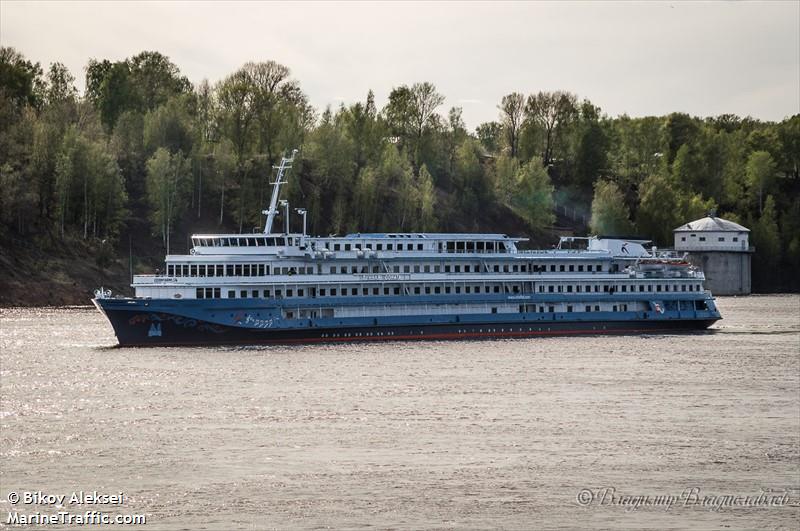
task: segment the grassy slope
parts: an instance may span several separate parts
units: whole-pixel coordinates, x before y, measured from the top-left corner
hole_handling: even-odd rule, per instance
[[[52,306],[89,304],[95,288],[102,285],[125,294],[129,276],[127,260],[112,258],[105,267],[99,267],[96,258],[99,250],[78,239],[65,242],[39,237],[35,243],[28,243],[19,239],[4,238],[0,243],[0,306]]]

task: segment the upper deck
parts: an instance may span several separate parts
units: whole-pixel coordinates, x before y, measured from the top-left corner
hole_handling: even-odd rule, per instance
[[[517,243],[527,239],[521,238],[513,238],[503,234],[378,233],[351,234],[344,236],[312,237],[301,234],[263,234],[200,234],[192,236],[192,255],[260,255],[293,256],[323,255],[326,257],[375,255],[379,253],[409,253],[438,254],[443,253],[468,254],[517,254]]]
[[[225,262],[240,259],[251,259],[268,260],[290,258],[324,260],[349,259],[382,259],[465,258],[469,257],[488,258],[522,259],[533,257],[547,259],[636,260],[657,255],[655,250],[649,252],[643,247],[644,241],[607,238],[562,238],[558,246],[551,249],[531,250],[519,250],[517,244],[528,240],[500,234],[432,233],[359,233],[342,236],[313,237],[302,234],[198,234],[192,236],[192,247],[190,255],[170,255],[167,260],[193,261],[213,259]],[[585,246],[578,249],[565,248],[562,244],[578,241],[585,242]]]

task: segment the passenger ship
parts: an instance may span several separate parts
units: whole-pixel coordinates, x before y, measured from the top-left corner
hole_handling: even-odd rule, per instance
[[[555,335],[628,333],[704,329],[721,318],[711,294],[703,289],[704,275],[680,256],[645,248],[646,241],[597,237],[561,239],[556,249],[525,251],[517,247],[527,239],[497,234],[391,233],[360,233],[343,236],[313,237],[306,234],[305,210],[296,209],[303,218],[303,233],[289,233],[289,204],[278,197],[295,153],[276,166],[277,172],[263,233],[193,235],[190,255],[167,255],[165,275],[135,275],[132,284],[136,296],[129,298],[114,297],[102,287],[95,292],[94,305],[109,318],[121,346],[239,344],[546,336]],[[279,206],[284,207],[285,231],[272,232]]]

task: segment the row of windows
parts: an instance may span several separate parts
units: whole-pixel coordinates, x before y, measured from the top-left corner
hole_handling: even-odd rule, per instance
[[[241,236],[234,237],[193,237],[193,243],[194,247],[257,247],[292,246],[298,242],[299,238],[289,237]],[[387,251],[424,251],[424,244],[415,242],[371,242],[347,243],[323,240],[315,242],[320,250],[322,246],[329,245],[332,251],[352,251],[360,249],[364,250]],[[496,241],[450,241],[446,242],[439,242],[438,248],[441,252],[486,253],[507,252],[504,243]]]
[[[517,294],[522,293],[522,287],[518,285],[502,287],[498,285],[492,286],[474,286],[470,285],[462,286],[417,286],[404,288],[395,284],[395,286],[372,287],[304,288],[277,288],[255,289],[239,289],[238,298],[272,298],[307,297],[375,296],[437,294],[459,294],[502,293]],[[219,288],[196,288],[196,298],[220,298]],[[228,298],[237,298],[237,290],[227,290]],[[211,289],[215,290],[212,295],[209,295]]]
[[[553,313],[557,310],[555,305],[538,305],[519,305],[519,313],[536,313],[538,307],[538,313],[544,313],[546,312]],[[598,304],[593,306],[589,305],[585,305],[585,312],[597,312],[601,311],[601,305]],[[628,311],[628,305],[624,304],[620,305],[613,305],[613,311]],[[566,312],[573,312],[574,306],[572,305],[566,305]],[[606,310],[608,309],[607,305],[603,305]]]
[[[221,298],[221,292],[220,288],[197,288],[196,293],[196,298],[200,299]]]
[[[258,247],[294,245],[295,238],[277,237],[249,236],[241,237],[196,237],[192,239],[194,247]]]
[[[664,303],[667,310],[690,310],[694,309],[698,310],[707,309],[705,301],[668,301]],[[629,310],[628,304],[620,304],[611,306],[611,311],[615,312],[620,311],[624,312]],[[601,305],[586,305],[584,309],[585,312],[596,312],[601,311]],[[573,305],[566,305],[566,312],[573,312]],[[549,306],[548,311],[552,313],[556,308],[553,306]],[[539,312],[544,312],[544,306],[539,306]],[[531,306],[526,305],[526,308],[531,308]],[[530,311],[535,311],[535,305],[533,310],[527,310]],[[607,310],[606,305],[604,305]]]
[[[301,309],[284,310],[284,316],[289,319],[295,318],[301,318],[334,317],[334,310],[330,308],[314,309]],[[544,312],[554,313],[558,310],[570,313],[574,312],[574,307],[571,305],[557,307],[554,305],[543,306],[545,305],[519,305],[518,310],[519,313],[538,313],[546,313]],[[457,313],[462,310],[459,304],[452,305],[442,305],[443,309],[450,312]],[[613,312],[622,311],[628,311],[628,304],[622,304],[620,305],[614,305],[610,308]],[[584,312],[589,312],[593,311],[597,312],[601,311],[601,305],[594,305],[594,307],[587,305]],[[498,307],[493,307],[487,306],[485,309],[493,314],[498,314]],[[607,305],[603,305],[606,312],[610,309]]]
[[[542,305],[538,306],[538,313],[544,313],[546,311],[553,314],[556,310],[556,307],[552,305],[546,306]],[[622,304],[620,305],[612,305],[612,312],[623,311],[628,311],[628,304]],[[601,311],[601,305],[585,305],[585,312],[590,312],[594,311],[597,312]],[[527,312],[536,312],[536,305],[524,305]],[[575,310],[572,305],[566,305],[566,312],[571,313]],[[522,312],[522,305],[521,310]]]
[[[328,242],[331,251],[349,251],[360,250],[389,251],[424,251],[424,243],[383,243],[365,242],[358,244]],[[325,242],[318,242],[318,244],[325,245]],[[315,247],[318,251],[321,248]]]
[[[719,242],[723,242],[726,241],[725,237],[723,236],[719,236],[718,239]],[[739,242],[739,237],[735,236],[731,238],[733,242]],[[706,241],[706,237],[704,236],[700,236],[698,241]],[[686,242],[686,237],[682,235],[681,240],[682,241]],[[693,238],[698,237],[696,236],[698,235],[694,234],[689,235]]]
[[[322,241],[317,243],[330,245],[331,251],[349,251],[361,249],[363,250],[386,251],[422,251],[426,248],[423,243],[403,242],[380,243],[376,242],[349,243],[329,242]],[[504,243],[497,241],[441,241],[435,249],[441,252],[458,253],[503,253],[507,251]]]
[[[632,285],[624,284],[617,286],[606,284],[602,286],[604,293],[630,293],[639,292],[679,292],[677,291],[686,292],[702,291],[700,285],[682,283],[679,290],[679,284],[636,284]],[[589,285],[585,286],[581,285],[549,285],[545,286],[540,284],[537,289],[541,293],[563,293],[600,292],[600,285]]]
[[[283,316],[288,319],[300,318],[301,319],[323,317],[334,317],[336,313],[333,308],[286,308]],[[570,305],[536,305],[522,304],[518,306],[518,313],[533,313],[580,312],[580,309]],[[628,304],[599,304],[595,305],[586,305],[583,311],[587,313],[605,311],[620,312],[635,311],[637,307],[629,308]],[[704,310],[708,308],[704,301],[670,301],[668,310]],[[461,305],[457,304],[436,305],[441,310],[452,313],[459,313],[465,310]],[[484,308],[487,313],[497,314],[501,308],[488,306]],[[363,315],[374,315],[374,310],[362,306]],[[487,329],[488,332],[496,332],[498,329]],[[507,307],[503,313],[511,313]],[[502,327],[499,331],[506,331]],[[513,332],[513,327],[508,329]],[[517,330],[522,332],[522,327]],[[473,314],[474,310],[468,312]],[[426,314],[423,309],[422,314]],[[353,335],[362,335],[358,333]]]
[[[171,277],[213,277],[234,276],[236,277],[265,276],[270,274],[270,266],[265,264],[167,264],[167,275]],[[271,272],[275,275],[314,274],[314,268],[310,266],[304,267],[273,267]]]
[[[529,293],[525,285],[516,284],[470,285],[450,285],[429,284],[425,285],[398,285],[339,287],[272,287],[260,289],[238,289],[238,297],[243,298],[327,297],[368,296],[464,294],[514,294]],[[538,292],[543,293],[601,293],[600,286],[564,285],[539,285]],[[602,292],[610,294],[619,293],[636,292],[637,285],[624,285],[619,289],[612,285],[602,285]],[[197,298],[220,298],[220,288],[197,288]],[[678,284],[664,285],[656,284],[655,292],[679,292]],[[680,284],[680,292],[693,292],[701,290],[701,286],[692,284]],[[652,284],[644,285],[640,284],[637,292],[654,292]],[[237,290],[233,289],[227,291],[228,298],[237,298]]]
[[[507,251],[503,243],[496,241],[490,241],[486,242],[482,241],[448,241],[446,242],[440,242],[440,250],[452,253],[456,253],[460,252],[465,253],[494,253],[498,252],[502,253]]]
[[[453,273],[480,273],[485,271],[499,273],[547,272],[548,265],[528,264],[490,264],[484,265],[479,264],[446,264],[442,266],[437,264],[433,265],[428,264],[418,265],[394,265],[388,268],[388,272],[399,273]],[[603,272],[603,264],[568,264],[550,264],[549,272],[577,272]],[[339,273],[343,274],[352,273],[377,273],[382,272],[379,266],[353,265],[330,266],[329,272],[334,274]]]
[[[266,264],[167,264],[167,275],[171,277],[177,276],[181,277],[264,276],[270,274],[270,266]],[[360,264],[356,265],[329,266],[327,272],[333,274],[375,274],[387,272],[392,273],[449,273],[480,273],[484,271],[481,264],[411,265],[394,265],[384,271],[378,264]],[[526,264],[491,264],[484,267],[490,272],[501,273],[547,272],[548,265]],[[552,264],[548,266],[550,272],[585,272],[603,272],[602,264],[562,264],[558,265]],[[272,268],[272,275],[314,274],[314,266],[282,266]]]

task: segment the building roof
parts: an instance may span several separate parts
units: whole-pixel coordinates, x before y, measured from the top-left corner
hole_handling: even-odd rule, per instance
[[[702,232],[706,231],[725,232],[749,232],[749,229],[737,223],[714,216],[708,216],[683,225],[673,230],[673,232]]]

